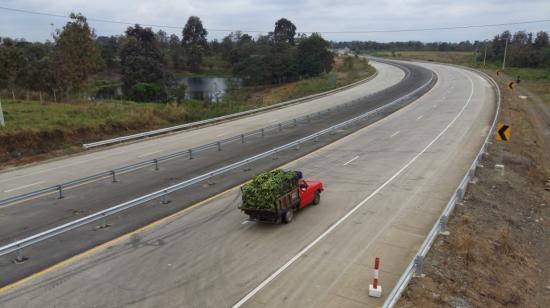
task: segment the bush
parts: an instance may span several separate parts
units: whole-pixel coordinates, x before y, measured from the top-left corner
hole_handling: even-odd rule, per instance
[[[186,89],[186,85],[182,83],[176,87],[173,93],[174,93],[174,96],[177,102],[178,103],[182,103],[185,99]]]
[[[157,84],[151,83],[138,83],[130,88],[128,96],[131,100],[139,102],[155,102],[162,101],[165,96],[163,89]]]

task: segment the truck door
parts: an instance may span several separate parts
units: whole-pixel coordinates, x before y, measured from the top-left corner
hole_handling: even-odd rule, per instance
[[[305,181],[301,180],[299,182],[300,200],[301,200],[300,204],[300,208],[303,208],[309,205],[313,201],[314,195],[313,190],[309,188],[307,184]]]

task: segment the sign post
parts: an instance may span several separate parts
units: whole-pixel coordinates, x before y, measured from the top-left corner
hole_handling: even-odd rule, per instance
[[[2,103],[0,98],[0,127],[4,127],[5,126],[5,122],[3,114]]]

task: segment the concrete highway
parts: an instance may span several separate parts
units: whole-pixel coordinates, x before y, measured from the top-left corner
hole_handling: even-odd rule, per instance
[[[384,300],[367,297],[374,257],[381,257],[380,284],[387,295],[434,223],[478,151],[494,116],[494,91],[488,82],[473,72],[443,65],[418,63],[438,74],[438,81],[432,90],[408,106],[375,123],[288,164],[285,168],[302,170],[306,177],[324,181],[326,189],[320,205],[300,211],[290,225],[268,225],[251,222],[236,208],[239,203],[239,190],[234,188],[169,217],[70,259],[0,291],[0,307],[113,307],[126,306],[149,307],[228,307],[233,305],[255,307],[376,307]],[[2,269],[15,266],[2,260]],[[174,196],[172,203],[185,202]]]
[[[118,177],[118,183],[113,183],[108,179],[87,184],[65,191],[65,198],[59,200],[54,194],[19,203],[5,205],[0,208],[0,245],[6,244],[99,211],[208,172],[250,156],[255,155],[311,134],[388,103],[412,91],[432,78],[432,72],[414,65],[402,66],[408,72],[403,80],[393,86],[371,94],[353,105],[312,119],[302,121],[296,126],[285,127],[282,131],[267,131],[264,137],[258,136],[247,138],[244,145],[239,141],[223,146],[223,151],[211,150],[202,152],[192,160],[186,158],[174,159],[162,164],[160,170],[156,171],[151,168],[144,168]],[[146,205],[109,217],[110,228],[96,229],[94,225],[85,226],[75,231],[63,234],[41,244],[25,249],[24,254],[31,259],[16,267],[10,266],[10,256],[0,258],[0,286],[8,284],[90,248],[185,208],[193,204],[243,182],[256,172],[274,167],[297,158],[377,120],[394,111],[388,110],[351,127],[344,128],[304,145],[300,149],[281,152],[276,161],[269,158],[258,161],[247,168],[240,168],[215,178],[210,182],[192,186],[169,196],[179,201],[168,203],[155,200]],[[414,97],[402,103],[412,102]]]
[[[92,151],[66,158],[58,159],[26,167],[6,170],[0,173],[0,199],[36,190],[58,184],[70,180],[94,174],[133,163],[139,162],[204,144],[231,137],[250,131],[322,110],[373,94],[398,83],[404,76],[404,71],[394,66],[381,63],[373,62],[372,65],[378,70],[378,74],[373,80],[335,94],[280,109],[262,113],[214,125],[172,134],[168,136],[158,137],[125,145]]]

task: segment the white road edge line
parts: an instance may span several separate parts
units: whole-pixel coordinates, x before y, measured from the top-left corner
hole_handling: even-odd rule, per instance
[[[337,221],[318,237],[300,251],[286,263],[273,273],[266,279],[234,305],[231,307],[235,308],[239,308],[251,298],[279,275],[314,246],[323,239],[337,227],[379,192],[396,178],[432,146],[435,142],[439,140],[444,133],[450,128],[463,113],[466,108],[469,104],[473,96],[474,90],[474,85],[472,79],[466,75],[470,81],[471,87],[471,92],[467,101],[461,110],[445,128],[421,151],[417,154],[399,170],[368,196]]]
[[[21,186],[7,190],[3,191],[7,193],[19,190],[33,186],[44,183],[44,181],[41,181],[33,183],[27,185]]]
[[[423,118],[423,115],[420,115],[419,118],[418,116],[416,120],[419,120]]]
[[[359,158],[359,156],[356,156],[347,162],[343,164],[345,166],[349,164]]]
[[[398,131],[391,135],[390,138],[394,137],[395,136],[400,133],[400,130],[398,130]]]
[[[249,222],[249,220],[246,220],[242,222],[241,225],[243,225]]]

